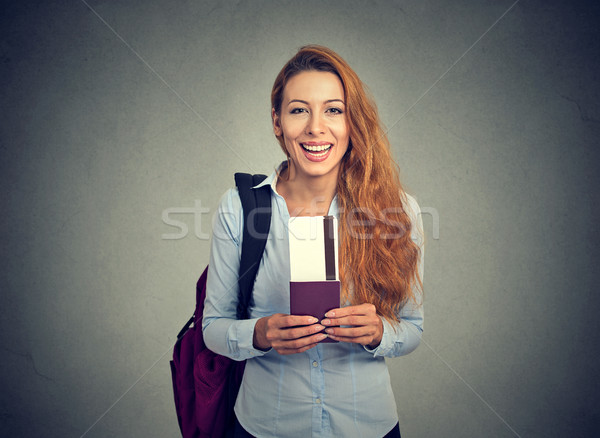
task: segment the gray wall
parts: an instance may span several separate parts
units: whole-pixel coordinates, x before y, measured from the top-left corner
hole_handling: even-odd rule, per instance
[[[1,29],[1,159],[2,241],[0,374],[2,379],[0,436],[79,437],[92,426],[86,437],[177,437],[178,431],[173,405],[168,361],[176,333],[192,312],[195,280],[208,261],[210,217],[221,194],[232,185],[234,171],[270,172],[283,157],[270,129],[269,92],[276,73],[300,45],[313,42],[330,46],[350,62],[376,98],[407,188],[426,210],[426,324],[422,347],[409,356],[389,361],[404,437],[579,437],[598,433],[599,344],[596,228],[600,124],[598,7],[575,2],[521,0],[488,33],[484,33],[513,5],[510,1],[295,2],[86,1],[16,2],[3,7]],[[197,225],[191,212],[171,215],[189,226],[189,233],[181,239],[164,239],[178,230],[162,222],[163,211],[170,208],[194,209],[196,200],[210,210]]]

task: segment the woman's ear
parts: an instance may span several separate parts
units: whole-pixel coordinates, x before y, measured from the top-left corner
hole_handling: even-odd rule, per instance
[[[280,118],[278,114],[276,112],[274,108],[272,108],[272,118],[273,128],[274,134],[279,138],[282,134],[282,130],[280,122]]]

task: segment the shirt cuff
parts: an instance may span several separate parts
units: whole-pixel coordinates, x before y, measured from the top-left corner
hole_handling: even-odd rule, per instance
[[[237,320],[234,324],[236,328],[236,334],[238,354],[239,360],[243,360],[262,356],[269,352],[271,349],[265,351],[255,348],[253,344],[253,338],[255,326],[259,318],[254,318],[252,319]]]
[[[383,332],[381,340],[378,346],[372,349],[367,346],[364,346],[364,349],[375,356],[384,356],[388,355],[394,350],[395,344],[400,341],[398,338],[400,327],[398,323],[395,327],[384,318],[381,318],[383,325]]]

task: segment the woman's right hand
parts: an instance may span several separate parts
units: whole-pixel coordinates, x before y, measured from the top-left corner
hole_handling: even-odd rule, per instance
[[[326,334],[317,332],[322,331],[325,327],[318,323],[318,319],[311,316],[304,316],[290,315],[278,313],[267,317],[260,318],[255,325],[253,340],[254,347],[261,350],[275,349],[278,353],[283,355],[300,353],[316,346],[318,342],[326,338]]]

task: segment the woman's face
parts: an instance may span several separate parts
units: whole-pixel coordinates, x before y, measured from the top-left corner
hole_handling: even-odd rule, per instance
[[[336,176],[349,143],[349,130],[345,110],[345,97],[341,81],[335,74],[328,72],[307,71],[296,74],[288,81],[284,89],[280,114],[272,113],[275,134],[283,137],[284,143],[298,177],[316,177],[334,174]]]

